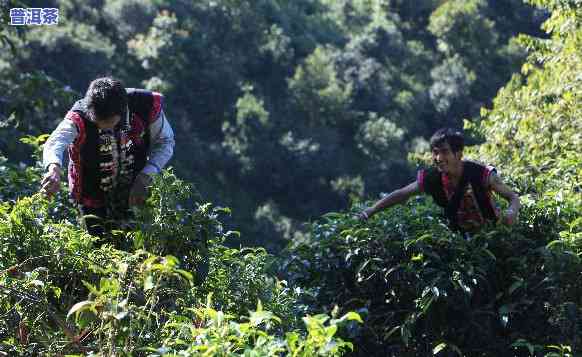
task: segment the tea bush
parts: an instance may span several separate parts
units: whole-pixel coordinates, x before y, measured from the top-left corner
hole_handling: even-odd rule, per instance
[[[533,0],[528,1],[552,12],[542,28],[552,37],[547,39],[520,36],[519,42],[530,51],[527,63],[498,94],[491,109],[482,109],[480,121],[466,121],[466,133],[483,143],[464,152],[468,155],[498,167],[503,177],[521,195],[522,209],[518,224],[510,228],[503,226],[486,227],[469,240],[452,232],[441,222],[439,210],[423,198],[384,212],[363,224],[352,217],[365,206],[356,204],[350,213],[331,213],[313,224],[310,238],[290,245],[280,266],[290,283],[303,286],[308,293],[302,297],[313,309],[324,309],[337,304],[345,310],[361,310],[365,323],[362,327],[344,332],[355,337],[356,355],[400,356],[437,355],[496,356],[524,355],[535,356],[573,356],[582,353],[582,262],[582,197],[582,160],[580,156],[582,125],[581,85],[582,3],[570,0]]]
[[[59,201],[48,202],[40,193],[0,205],[0,318],[4,323],[0,327],[0,353],[25,355],[213,355],[257,355],[336,356],[351,348],[351,344],[335,336],[338,327],[360,317],[351,312],[340,318],[335,314],[331,319],[325,315],[305,316],[306,308],[296,301],[300,293],[269,273],[272,257],[262,248],[233,249],[221,245],[237,232],[224,231],[218,217],[229,210],[187,201],[192,197],[192,188],[167,171],[156,181],[146,207],[136,212],[135,219],[122,230],[115,231],[103,241],[89,235],[68,219],[55,220],[51,214]]]
[[[526,355],[530,348],[536,350],[529,355],[552,352],[548,345],[560,344],[578,350],[582,347],[580,336],[582,324],[582,288],[579,283],[582,269],[581,257],[561,242],[554,212],[527,205],[523,207],[520,222],[515,226],[490,226],[468,239],[451,231],[441,221],[439,209],[422,197],[404,206],[392,208],[363,223],[353,217],[364,206],[356,204],[350,213],[330,213],[312,225],[311,238],[287,248],[288,258],[281,264],[290,283],[302,286],[312,292],[301,297],[313,308],[326,310],[337,304],[343,309],[359,311],[366,323],[344,333],[355,337],[356,355],[399,356],[431,355],[440,351],[469,356],[489,356]]]

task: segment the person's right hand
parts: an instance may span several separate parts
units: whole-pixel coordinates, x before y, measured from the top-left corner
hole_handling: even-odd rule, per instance
[[[367,208],[361,212],[357,215],[357,218],[362,221],[365,221],[369,219],[373,213],[373,208]]]
[[[518,212],[515,210],[511,208],[507,209],[502,216],[502,222],[505,224],[510,226],[516,223],[518,215]]]
[[[43,177],[41,184],[41,188],[40,192],[45,194],[47,197],[51,197],[53,195],[58,191],[60,187],[61,175],[61,169],[59,165],[55,164],[50,164],[46,173]]]

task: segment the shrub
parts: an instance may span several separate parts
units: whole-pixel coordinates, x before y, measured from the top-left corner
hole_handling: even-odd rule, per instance
[[[354,218],[358,205],[350,213],[329,213],[313,224],[310,239],[289,247],[282,265],[290,283],[302,286],[313,294],[307,302],[315,309],[325,310],[337,304],[343,309],[361,311],[366,325],[350,333],[357,335],[354,343],[358,355],[406,356],[431,355],[435,349],[473,356],[512,355],[517,348],[514,342],[526,340],[533,346],[556,344],[580,348],[580,317],[582,313],[582,290],[579,284],[582,263],[579,256],[559,241],[560,237],[555,224],[556,217],[535,207],[523,207],[520,223],[513,227],[499,226],[488,227],[468,240],[450,230],[441,221],[438,209],[421,198],[414,202],[382,212],[364,224]]]

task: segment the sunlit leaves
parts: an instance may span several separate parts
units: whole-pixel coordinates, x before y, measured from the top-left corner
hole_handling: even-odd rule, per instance
[[[579,5],[566,1],[536,1],[537,5],[543,5],[555,10],[545,27],[552,32],[552,38],[544,41],[524,36],[520,36],[520,42],[530,50],[530,61],[524,65],[522,72],[528,77],[515,76],[499,94],[495,100],[493,110],[483,112],[484,120],[478,130],[488,141],[479,147],[479,155],[496,163],[519,184],[519,190],[535,201],[534,206],[553,211],[559,218],[564,242],[580,252],[580,241],[575,238],[579,230],[568,228],[581,209],[580,188],[582,165],[579,153],[582,147],[582,109],[580,102],[582,83],[579,73],[582,69],[582,60],[579,49],[582,42],[582,33],[580,29]],[[578,12],[572,11],[578,6]]]

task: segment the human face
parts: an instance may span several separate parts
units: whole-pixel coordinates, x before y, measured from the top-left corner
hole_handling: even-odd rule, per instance
[[[121,115],[118,114],[104,119],[100,119],[95,121],[96,126],[100,129],[112,129],[118,124],[121,119]]]
[[[449,144],[445,142],[439,146],[432,148],[432,158],[434,163],[438,170],[444,173],[448,173],[455,172],[459,166],[461,161],[462,155],[461,151],[454,153]]]

